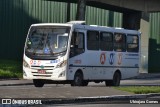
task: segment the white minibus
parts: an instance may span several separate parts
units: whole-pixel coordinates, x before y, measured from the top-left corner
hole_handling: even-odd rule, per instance
[[[87,86],[89,82],[93,82],[97,83],[105,81],[106,86],[120,86],[120,80],[123,79],[132,77],[138,75],[139,71],[140,63],[140,32],[135,30],[129,30],[121,28],[116,28],[103,26],[91,25],[85,25],[83,21],[73,21],[66,23],[53,23],[33,24],[30,28],[27,35],[24,49],[23,62],[23,79],[32,79],[35,87],[43,87],[45,83],[68,83],[72,86]]]

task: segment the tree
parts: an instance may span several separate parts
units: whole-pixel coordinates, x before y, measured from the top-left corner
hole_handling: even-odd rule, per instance
[[[76,20],[85,20],[85,16],[86,6],[86,1],[88,0],[78,0],[78,1],[77,5],[78,3],[77,9]]]

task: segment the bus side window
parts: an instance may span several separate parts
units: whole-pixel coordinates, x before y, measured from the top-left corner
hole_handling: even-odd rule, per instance
[[[80,54],[84,52],[84,33],[80,32],[73,32],[71,40],[70,54],[70,57],[72,57]]]
[[[101,32],[100,35],[100,49],[103,51],[112,51],[113,49],[113,34],[109,32]]]
[[[90,50],[99,50],[99,32],[97,31],[87,31],[87,49]]]
[[[139,46],[137,45],[139,45],[138,41],[138,37],[139,36],[135,35],[128,34],[127,37],[127,51],[130,52],[138,52],[139,50]]]
[[[126,35],[124,34],[119,33],[115,33],[114,36],[114,50],[120,52],[126,51]]]

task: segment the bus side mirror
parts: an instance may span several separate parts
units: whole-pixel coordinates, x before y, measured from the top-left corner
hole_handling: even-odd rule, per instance
[[[31,46],[31,42],[29,41],[27,41],[27,46],[30,50]]]

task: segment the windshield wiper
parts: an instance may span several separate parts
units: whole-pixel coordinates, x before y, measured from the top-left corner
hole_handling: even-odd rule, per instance
[[[43,41],[43,37],[42,37],[39,42],[37,47],[33,50],[33,54],[35,55],[36,53],[37,48],[38,49],[40,45],[44,45],[42,41]]]
[[[55,54],[61,54],[67,51],[65,49],[65,51],[54,53]]]
[[[54,54],[54,53],[51,47],[49,40],[47,39],[46,44],[48,44],[48,46],[50,50],[52,55]],[[48,36],[46,37],[48,38]],[[48,33],[48,35],[49,35],[49,34]]]

